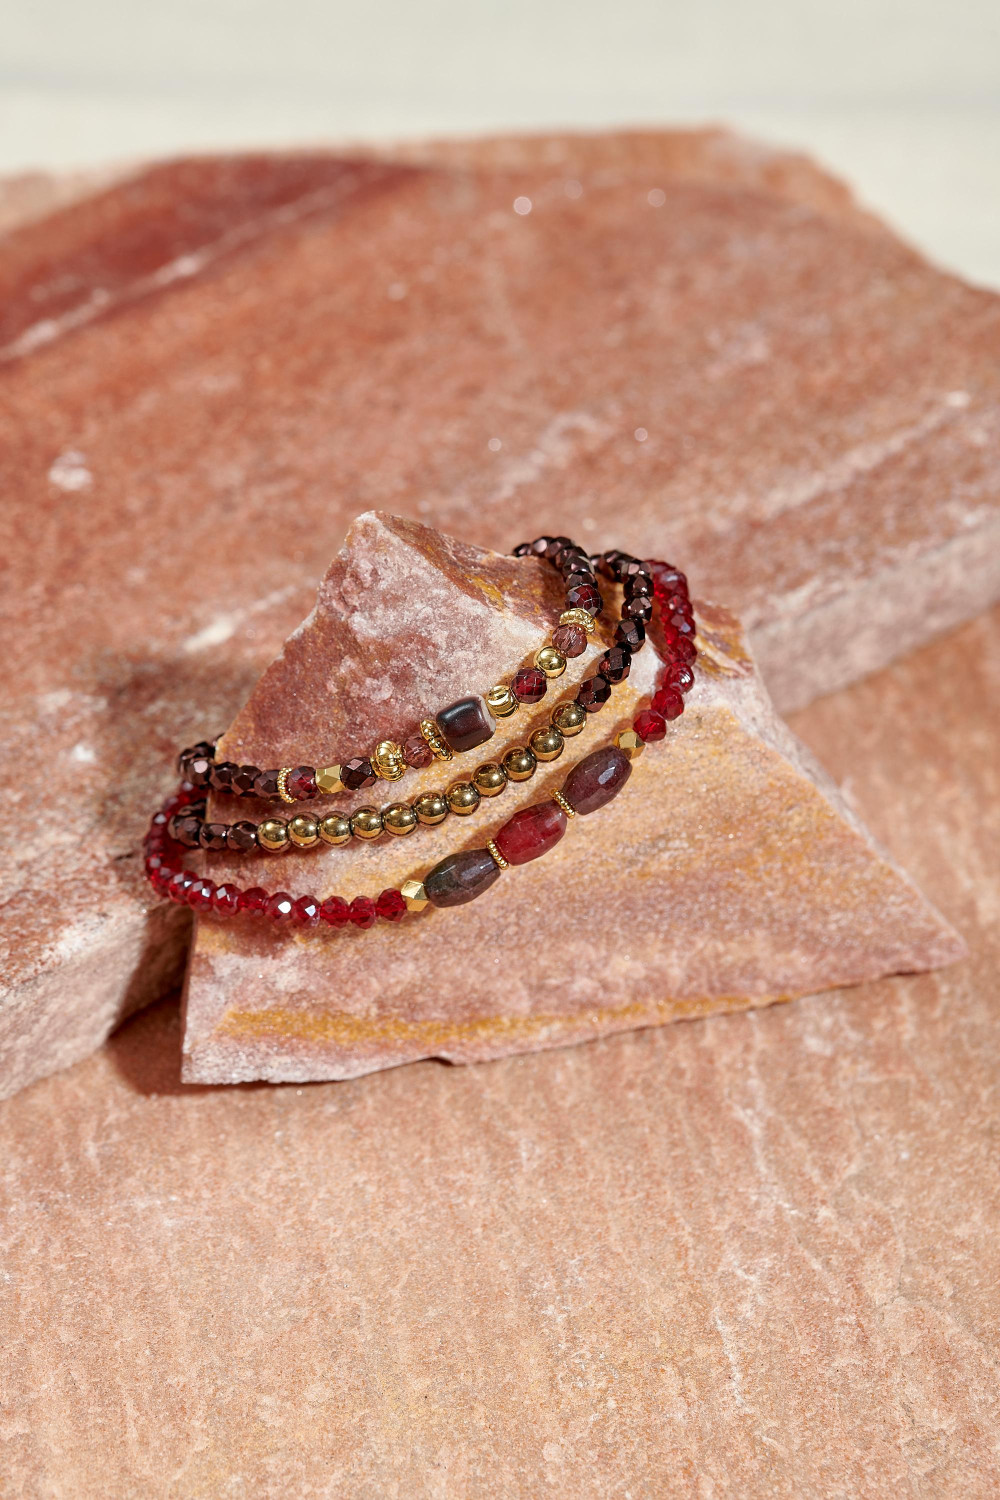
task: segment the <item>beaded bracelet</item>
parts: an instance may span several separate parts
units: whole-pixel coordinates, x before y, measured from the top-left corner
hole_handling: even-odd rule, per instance
[[[684,575],[664,562],[642,564],[659,607],[665,670],[649,707],[636,715],[631,728],[617,734],[613,743],[590,753],[573,768],[560,790],[544,802],[519,810],[483,848],[445,856],[423,879],[414,878],[375,897],[358,896],[350,903],[336,895],[320,902],[310,894],[296,898],[285,892],[270,893],[258,885],[246,891],[229,882],[219,884],[177,864],[183,846],[170,833],[177,817],[199,799],[199,789],[188,781],[155,814],[145,841],[145,871],[157,893],[204,914],[223,916],[247,913],[306,928],[322,922],[331,927],[371,927],[378,918],[397,922],[409,911],[463,904],[486,891],[506,868],[538,858],[562,838],[569,818],[595,811],[616,796],[631,774],[631,763],[649,743],[665,738],[667,723],[684,712],[684,695],[693,684],[694,622]],[[620,553],[607,553],[601,560],[607,576],[617,579],[631,559]],[[597,693],[597,708],[607,701],[611,683],[602,678],[609,691]],[[648,609],[643,628],[652,614],[652,598],[641,596]],[[552,543],[543,537],[525,550]]]

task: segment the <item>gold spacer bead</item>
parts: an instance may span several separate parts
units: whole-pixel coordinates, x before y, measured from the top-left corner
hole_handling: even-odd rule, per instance
[[[429,903],[423,882],[415,879],[407,879],[399,889],[409,911],[422,911]]]
[[[439,824],[447,817],[449,809],[447,799],[440,792],[427,792],[416,798],[413,804],[414,810],[420,823],[431,826]]]
[[[481,796],[491,797],[500,794],[505,790],[508,783],[507,774],[502,765],[496,762],[488,762],[479,766],[473,774],[473,782]]]
[[[289,794],[287,787],[287,778],[293,768],[289,767],[280,769],[277,778],[277,787],[280,799],[284,802],[289,804],[294,803],[296,799]]]
[[[443,761],[450,761],[453,757],[453,751],[444,739],[435,720],[430,718],[425,718],[419,722],[419,730],[435,757]]]
[[[472,781],[458,781],[449,787],[446,795],[450,810],[453,814],[468,815],[476,811],[480,802],[480,793]]]
[[[529,741],[530,749],[539,761],[547,762],[558,758],[563,752],[565,745],[564,737],[558,728],[554,726],[537,729],[531,736]]]
[[[366,806],[356,809],[350,819],[351,832],[355,837],[368,840],[379,837],[383,831],[382,818],[380,811],[372,806]]]
[[[404,773],[405,765],[401,746],[396,742],[385,740],[378,743],[371,757],[371,763],[376,775],[382,779],[393,781],[400,779]]]
[[[382,822],[385,829],[391,834],[397,836],[405,836],[411,834],[417,826],[417,816],[412,806],[404,803],[394,803],[382,809]]]
[[[489,708],[494,717],[503,718],[511,715],[517,711],[519,704],[510,687],[504,684],[498,684],[490,689],[486,695],[486,701]]]
[[[316,770],[316,782],[318,790],[325,795],[336,795],[345,790],[341,777],[341,766],[337,764]]]
[[[535,653],[533,660],[535,666],[541,670],[547,678],[557,678],[565,672],[567,663],[566,658],[557,648],[551,645],[546,645]]]
[[[287,825],[289,838],[292,844],[299,848],[311,848],[319,842],[318,824],[316,819],[303,814],[299,814],[292,818]]]
[[[588,717],[586,711],[578,702],[572,700],[556,705],[551,714],[551,722],[564,736],[571,737],[581,732],[585,726]]]
[[[535,773],[537,766],[537,758],[530,748],[520,746],[514,746],[503,756],[502,765],[510,780],[520,782],[531,778]]]
[[[569,803],[561,791],[557,790],[553,790],[550,794],[553,799],[567,816],[571,818],[577,815],[575,810]]]
[[[266,852],[271,853],[281,852],[287,848],[289,843],[288,831],[285,822],[279,819],[271,818],[261,821],[256,830],[256,839],[259,847]]]
[[[638,758],[642,753],[645,747],[645,742],[638,733],[631,729],[619,732],[615,737],[615,743],[630,760]]]
[[[509,868],[509,863],[501,853],[494,842],[491,840],[487,842],[486,847],[497,866],[501,870],[505,870]]]
[[[562,613],[559,618],[559,624],[563,625],[570,624],[577,624],[583,626],[588,635],[593,633],[596,627],[595,619],[588,611],[578,608],[572,608]]]
[[[331,846],[338,846],[348,842],[351,836],[351,826],[348,818],[336,813],[328,816],[319,821],[318,826],[319,838],[325,843]]]

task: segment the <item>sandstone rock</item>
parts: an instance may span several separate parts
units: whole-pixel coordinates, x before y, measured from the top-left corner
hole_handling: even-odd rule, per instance
[[[476,903],[364,931],[289,933],[255,921],[199,921],[187,989],[184,1077],[193,1083],[344,1078],[432,1055],[467,1063],[715,1011],[740,1009],[902,970],[930,969],[962,955],[962,943],[891,861],[878,851],[833,787],[775,717],[733,616],[702,604],[697,613],[704,650],[686,711],[663,744],[648,747],[617,802],[572,826],[543,860],[507,872]],[[542,563],[487,554],[411,522],[375,515],[359,519],[321,585],[315,609],[262,678],[217,749],[222,760],[268,766],[333,763],[405,731],[427,712],[505,677],[546,642],[561,599],[555,573]],[[588,749],[607,742],[653,694],[660,660],[648,642],[627,681],[560,758],[463,818],[408,836],[266,857],[203,856],[213,879],[348,900],[420,877],[455,848],[481,848],[514,811],[544,799]],[[488,747],[393,783],[298,808],[328,811],[399,801],[468,777],[480,760],[495,759],[549,719],[544,705],[501,721]],[[592,672],[596,644],[546,694],[549,706]],[[249,804],[215,794],[208,817],[234,822]]]
[[[304,610],[351,517],[372,505],[408,513],[500,550],[540,523],[687,559],[697,591],[738,608],[779,706],[788,706],[864,672],[980,608],[997,592],[998,299],[942,275],[861,215],[824,173],[721,138],[667,135],[511,146],[506,169],[340,159],[319,155],[169,163],[7,235],[0,244],[0,457],[7,697],[0,737],[18,835],[0,870],[5,902],[0,1085],[5,1091],[96,1046],[112,1021],[179,973],[183,934],[164,949],[137,869],[136,838],[175,744],[226,724]]]

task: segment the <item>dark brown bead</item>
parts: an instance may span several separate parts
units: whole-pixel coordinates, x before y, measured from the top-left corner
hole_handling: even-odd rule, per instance
[[[563,550],[574,547],[573,541],[565,536],[558,536],[549,539],[544,555],[548,560],[555,560]]]
[[[228,826],[223,823],[206,823],[201,824],[199,840],[201,848],[212,851],[219,851],[227,847],[227,838]]]
[[[609,699],[611,692],[611,685],[604,677],[597,675],[584,681],[578,691],[576,701],[589,713],[597,712]]]
[[[496,722],[482,697],[478,695],[471,695],[450,705],[436,715],[436,722],[445,740],[453,751],[461,753],[482,745],[492,737],[496,728]]]
[[[611,683],[617,683],[627,678],[629,674],[631,665],[631,652],[627,647],[613,646],[601,657],[597,665],[597,672]]]
[[[361,757],[353,757],[341,766],[341,780],[346,788],[353,791],[362,789],[374,784],[376,777],[369,759]]]
[[[229,825],[226,836],[226,846],[230,851],[242,854],[249,853],[257,848],[255,824],[248,821],[241,821]]]
[[[607,745],[592,752],[581,760],[571,771],[562,788],[562,794],[579,815],[586,815],[602,807],[616,796],[630,776],[632,768],[629,758],[615,745]]]
[[[621,565],[620,576],[622,582],[627,585],[629,581],[640,577],[645,578],[651,582],[653,578],[648,564],[638,558],[630,557]]]
[[[186,777],[196,787],[207,787],[210,783],[210,779],[213,766],[213,762],[210,757],[198,756],[189,761],[186,772]]]
[[[574,588],[568,589],[565,596],[567,609],[581,608],[595,616],[600,614],[603,608],[603,599],[595,585],[587,583]]]
[[[623,593],[626,600],[643,596],[652,596],[654,591],[651,579],[647,575],[635,574],[625,578],[623,585]]]
[[[234,794],[242,796],[250,795],[254,792],[256,779],[260,773],[259,767],[250,765],[240,765],[232,776],[231,789]]]
[[[614,639],[615,644],[627,647],[633,654],[642,648],[645,641],[645,627],[643,621],[639,619],[626,618],[619,622],[615,630]]]
[[[564,576],[565,587],[569,589],[579,587],[585,584],[596,587],[596,576],[589,570],[574,569],[573,571]]]
[[[170,820],[169,829],[170,837],[183,846],[189,848],[200,848],[200,834],[202,821],[200,817],[191,813],[178,813]]]
[[[474,849],[449,855],[431,870],[423,882],[427,898],[435,907],[450,907],[467,903],[485,892],[500,875],[500,869],[487,849]]]
[[[230,792],[234,774],[240,770],[239,766],[231,762],[223,762],[213,766],[210,778],[211,785],[215,790],[226,793]]]
[[[651,619],[653,611],[653,604],[651,599],[646,596],[638,596],[624,603],[622,611],[623,618],[641,619],[644,623]]]
[[[552,634],[552,643],[566,658],[572,658],[583,654],[587,646],[588,636],[584,627],[578,624],[559,625]]]
[[[264,798],[272,799],[278,796],[278,769],[262,770],[255,779],[254,790],[256,794]]]

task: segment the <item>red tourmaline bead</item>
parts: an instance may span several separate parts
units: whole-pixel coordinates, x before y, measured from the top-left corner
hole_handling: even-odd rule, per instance
[[[665,720],[670,721],[677,719],[684,711],[684,699],[680,691],[675,687],[666,685],[659,688],[652,699],[651,706],[654,711],[662,716]]]
[[[314,897],[305,894],[294,901],[292,912],[292,920],[295,925],[303,927],[315,925],[319,921],[320,905]]]
[[[406,912],[406,903],[399,889],[387,888],[381,892],[376,901],[376,910],[378,917],[384,920],[395,922],[401,921]]]
[[[366,788],[374,784],[377,778],[372,768],[370,760],[362,757],[352,757],[341,766],[341,779],[345,788],[352,791]]]
[[[584,816],[602,807],[616,796],[630,776],[632,767],[628,758],[618,746],[611,744],[590,753],[573,768],[562,787],[562,794],[576,813]]]
[[[495,835],[494,844],[510,865],[520,865],[541,856],[561,839],[567,826],[567,816],[553,799],[522,809],[506,822]]]
[[[589,713],[597,712],[608,700],[611,694],[611,686],[604,677],[598,675],[585,680],[580,686],[577,695],[577,702]]]
[[[350,919],[353,924],[364,930],[374,925],[376,918],[376,912],[375,903],[367,896],[357,896],[350,904]]]
[[[665,623],[675,629],[680,635],[691,636],[695,633],[695,627],[692,615],[675,611],[667,617]]]
[[[657,741],[664,738],[666,731],[666,722],[661,714],[652,709],[645,709],[638,714],[633,723],[634,730],[645,741]]]
[[[683,693],[688,692],[694,683],[694,673],[689,665],[679,662],[672,665],[669,670],[667,680],[670,685],[674,686]]]
[[[336,896],[332,896],[323,901],[319,913],[321,921],[335,928],[341,928],[347,925],[350,920],[350,906],[344,898]]]
[[[216,887],[215,882],[207,878],[201,878],[194,881],[188,889],[187,894],[187,904],[201,914],[212,910]]]
[[[565,596],[567,608],[580,608],[595,616],[599,614],[603,607],[603,600],[595,584],[586,583],[569,589]]]
[[[286,786],[288,794],[297,800],[307,800],[318,796],[318,791],[313,768],[306,766],[298,766],[290,771],[286,779]]]
[[[568,658],[573,658],[583,654],[587,644],[587,633],[583,626],[576,624],[566,624],[556,628],[552,636],[552,643],[555,648]]]
[[[286,922],[291,921],[294,907],[294,899],[286,892],[277,892],[270,896],[265,907],[265,915],[269,918],[278,922]]]
[[[511,683],[511,690],[520,703],[534,704],[541,700],[547,689],[547,680],[545,675],[539,668],[531,667],[525,667],[518,670]]]
[[[263,915],[268,901],[268,892],[259,886],[242,891],[238,899],[238,909],[240,913],[245,913],[255,916]]]
[[[239,908],[239,901],[242,894],[241,889],[235,885],[227,882],[217,885],[213,899],[213,909],[219,916],[233,916]]]
[[[433,759],[433,754],[423,735],[418,732],[409,736],[402,746],[404,762],[410,767],[416,769],[422,769],[430,765]]]

